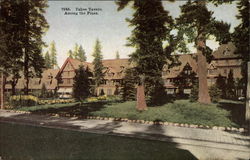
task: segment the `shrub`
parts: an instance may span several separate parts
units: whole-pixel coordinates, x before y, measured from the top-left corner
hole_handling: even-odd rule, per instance
[[[220,100],[222,93],[220,89],[215,85],[212,85],[209,89],[209,94],[211,98],[211,101],[214,102],[218,102]]]
[[[33,106],[38,104],[39,100],[37,97],[30,95],[14,95],[16,96],[11,96],[9,100],[11,106],[15,107],[14,108],[18,107],[27,106]]]
[[[191,88],[191,93],[189,98],[191,102],[194,102],[198,100],[198,83],[194,83],[192,89]]]
[[[73,99],[53,99],[51,100],[39,100],[38,104],[40,105],[51,104],[57,104],[68,103],[72,103],[76,101]]]

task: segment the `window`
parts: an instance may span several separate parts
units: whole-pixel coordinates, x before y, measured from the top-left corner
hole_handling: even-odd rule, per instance
[[[112,89],[108,89],[107,91],[107,95],[112,95]]]
[[[67,84],[70,84],[71,82],[71,80],[69,79],[67,79]]]
[[[227,74],[227,69],[224,69],[224,74]]]

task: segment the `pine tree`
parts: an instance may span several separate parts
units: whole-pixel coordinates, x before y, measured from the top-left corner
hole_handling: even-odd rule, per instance
[[[69,58],[73,58],[73,54],[72,50],[69,50],[67,54],[67,55]]]
[[[215,83],[217,87],[221,90],[221,94],[222,98],[225,98],[226,96],[226,78],[222,76],[221,75],[220,73],[216,80],[216,83]]]
[[[94,67],[93,72],[93,78],[95,86],[95,93],[96,95],[96,90],[97,88],[102,82],[104,78],[103,68],[104,69],[102,62],[103,57],[101,53],[101,45],[99,40],[97,38],[96,43],[94,49],[93,55],[92,55],[94,58],[93,63]]]
[[[52,68],[52,65],[50,55],[48,51],[45,53],[44,60],[45,58],[45,65],[46,69],[48,69]]]
[[[73,50],[73,57],[74,59],[78,59],[78,53],[79,47],[77,43],[76,42]]]
[[[166,60],[173,60],[169,58],[171,53],[173,49],[171,45],[170,39],[174,37],[169,33],[172,29],[173,25],[173,20],[167,11],[164,10],[161,0],[133,0],[133,8],[135,11],[132,19],[127,20],[130,24],[130,26],[134,27],[132,34],[128,39],[129,40],[127,45],[131,47],[135,47],[135,52],[130,55],[131,61],[136,65],[135,69],[138,74],[145,76],[145,82],[146,94],[149,98],[151,104],[155,104],[159,102],[161,98],[165,95],[165,90],[161,74],[163,66],[169,61]],[[126,7],[130,1],[126,0],[119,0],[116,2],[118,5],[118,11]],[[168,45],[164,51],[163,46],[163,41],[167,41]]]
[[[243,79],[243,86],[244,84],[243,91],[244,95],[246,95],[246,85],[248,80],[247,79],[247,62],[250,61],[250,57],[249,42],[250,41],[249,36],[250,27],[249,23],[250,19],[249,14],[249,0],[239,0],[241,1],[237,2],[237,7],[239,11],[239,14],[237,15],[237,19],[241,20],[241,23],[236,27],[232,37],[233,37],[233,43],[235,44],[236,48],[236,49],[235,53],[241,55],[243,61],[241,67],[242,68],[241,71]]]
[[[135,100],[136,98],[136,90],[135,85],[138,81],[139,78],[138,75],[134,74],[136,71],[135,72],[133,68],[132,68],[128,68],[130,69],[126,69],[125,74],[121,87],[121,96],[123,101]]]
[[[90,97],[90,81],[89,79],[90,73],[88,68],[84,69],[84,68],[85,67],[81,66],[74,72],[76,73],[74,78],[73,91],[73,97],[80,101],[86,99],[89,95]]]
[[[0,9],[1,7],[0,13],[1,17],[0,24],[0,32],[1,30],[0,37],[1,42],[0,45],[0,50],[1,54],[0,59],[0,69],[1,67],[5,78],[6,77],[10,76],[12,77],[10,81],[12,88],[12,95],[15,95],[15,90],[16,84],[17,84],[20,77],[20,72],[22,69],[23,60],[21,59],[23,58],[22,47],[23,47],[22,40],[23,35],[21,23],[20,21],[22,9],[18,6],[21,4],[16,1],[6,0],[4,0],[0,2]]]
[[[215,36],[217,41],[221,43],[227,43],[230,39],[229,28],[230,30],[230,25],[221,21],[216,21],[214,17],[212,17],[213,13],[212,11],[208,11],[205,0],[195,0],[193,1],[189,0],[187,3],[180,7],[181,9],[181,13],[180,17],[176,19],[177,23],[178,37],[179,42],[177,48],[182,52],[186,53],[188,50],[186,46],[186,42],[190,43],[194,42],[197,52],[198,75],[199,81],[199,97],[198,101],[201,103],[211,103],[210,97],[208,92],[207,77],[207,62],[210,62],[212,59],[212,51],[206,44],[207,37],[211,35]],[[215,0],[211,0],[211,2],[217,5],[224,2]]]
[[[233,74],[233,72],[230,68],[230,72],[228,74],[226,86],[226,93],[228,98],[234,98],[235,96],[235,82]]]
[[[118,51],[116,53],[116,59],[120,59],[120,55]]]
[[[184,89],[186,88],[190,88],[193,84],[194,86],[194,84],[196,80],[196,74],[193,70],[192,72],[192,67],[187,63],[183,68],[183,69],[179,74],[178,76],[177,74],[176,80],[174,82],[175,85],[178,86],[180,96],[184,96]]]
[[[81,44],[78,50],[78,54],[77,59],[78,59],[83,62],[87,61],[86,53],[85,52],[83,48],[82,49],[82,45]]]
[[[49,26],[44,16],[45,10],[48,6],[46,1],[42,0],[32,1],[28,0],[25,0],[21,1],[14,1],[18,3],[18,7],[22,10],[18,15],[20,24],[18,27],[20,27],[22,31],[21,40],[22,45],[23,61],[22,66],[23,64],[23,70],[25,83],[24,90],[24,94],[28,94],[29,88],[29,79],[32,77],[41,77],[42,71],[44,67],[44,60],[42,54],[41,55],[42,48],[45,44],[42,39],[42,37],[45,32]]]
[[[55,44],[54,40],[50,45],[50,49],[51,61],[52,68],[56,68],[58,66],[57,61],[57,53],[55,45]]]

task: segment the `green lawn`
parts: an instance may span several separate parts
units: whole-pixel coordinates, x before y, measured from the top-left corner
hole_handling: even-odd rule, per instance
[[[173,103],[169,103],[162,106],[154,107],[149,107],[147,111],[139,112],[135,110],[135,102],[116,103],[109,105],[105,105],[103,109],[90,113],[95,116],[110,117],[115,117],[133,119],[152,121],[157,121],[181,123],[195,124],[213,126],[238,126],[227,117],[229,117],[230,112],[220,108],[215,105],[217,104],[205,105],[197,103],[192,103],[187,100],[178,100]]]
[[[182,123],[195,124],[209,126],[219,126],[238,127],[244,123],[244,110],[244,106],[242,102],[221,101],[220,103],[216,104],[207,105],[196,103],[192,103],[187,100],[177,100],[172,103],[168,103],[162,106],[152,107],[148,107],[148,111],[138,112],[135,108],[136,103],[132,101],[121,103],[123,102],[94,102],[84,103],[80,105],[80,103],[63,104],[47,105],[30,107],[26,107],[20,108],[20,110],[29,111],[36,114],[46,114],[50,115],[57,114],[61,116],[73,116],[82,117],[91,115],[94,116],[108,117],[127,118],[133,120],[160,121],[166,122]]]
[[[188,160],[197,159],[189,151],[176,148],[177,144],[164,142],[131,138],[85,133],[80,132],[56,129],[52,129],[4,123],[0,123],[0,153],[1,159],[6,160],[54,160],[58,159],[63,160],[78,160],[76,159],[96,160],[158,160],[162,159],[167,160],[167,159],[171,160],[188,159]]]

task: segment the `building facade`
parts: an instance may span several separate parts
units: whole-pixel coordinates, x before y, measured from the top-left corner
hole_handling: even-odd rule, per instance
[[[93,64],[88,62],[82,62],[78,60],[70,58],[67,58],[64,63],[60,69],[49,69],[44,71],[41,78],[34,78],[30,79],[30,83],[29,88],[31,92],[37,91],[41,90],[43,83],[48,90],[55,91],[55,90],[61,95],[71,96],[73,91],[73,79],[75,75],[75,70],[79,68],[80,65],[82,65],[86,68],[87,66],[93,72]],[[191,91],[192,85],[191,81],[198,79],[197,75],[197,71],[196,54],[178,54],[178,58],[180,65],[174,67],[169,69],[167,65],[163,67],[162,76],[166,90],[168,94],[175,94],[181,91],[188,95]],[[208,73],[207,76],[208,86],[215,84],[218,77],[220,75],[226,78],[231,69],[236,80],[242,78],[241,71],[241,67],[242,59],[238,55],[234,54],[235,49],[236,49],[232,43],[228,43],[228,44],[220,46],[217,50],[213,52],[213,58],[211,62],[207,64]],[[100,95],[102,91],[106,95],[114,95],[116,91],[120,89],[125,73],[126,68],[132,67],[128,59],[110,59],[108,60],[102,60],[104,68],[104,79],[101,85],[97,89],[97,95]],[[16,91],[22,91],[24,88],[24,79],[22,76],[19,80],[16,86]],[[10,83],[11,77],[7,77],[7,83],[5,86],[5,91],[10,92],[11,90],[11,85]],[[185,84],[181,79],[186,79]],[[240,95],[241,91],[237,94]]]

